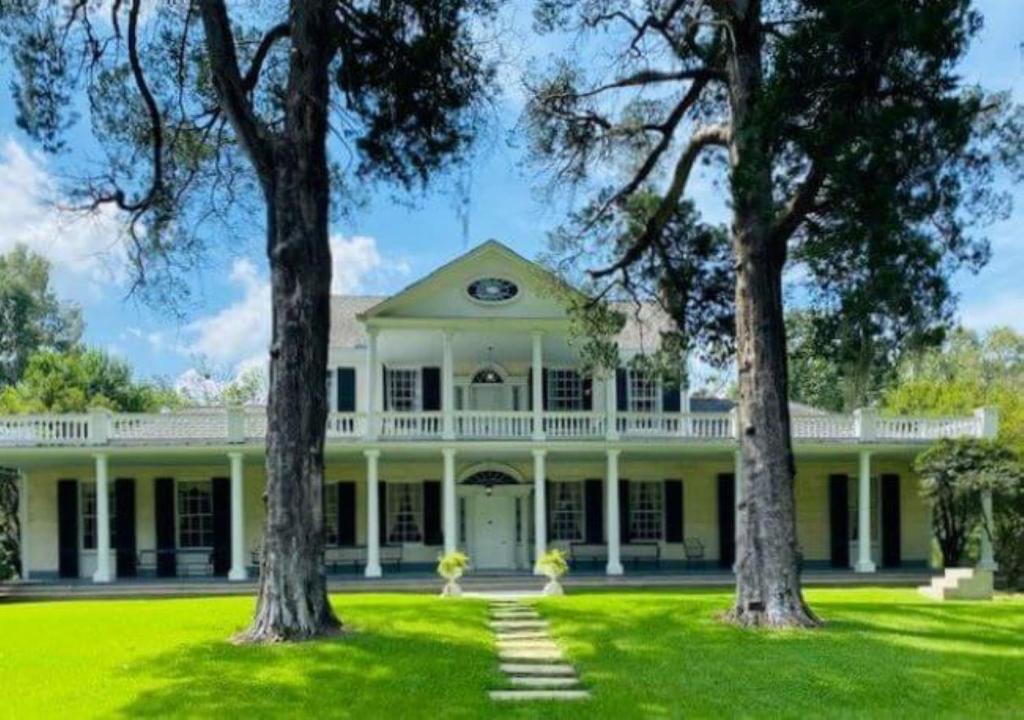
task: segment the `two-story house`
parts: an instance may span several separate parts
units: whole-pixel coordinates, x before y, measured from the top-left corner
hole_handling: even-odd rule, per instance
[[[736,421],[729,401],[695,397],[627,367],[629,358],[657,338],[658,313],[630,319],[618,339],[623,367],[598,377],[585,374],[569,336],[569,318],[547,271],[491,240],[389,297],[341,296],[333,298],[329,362],[325,505],[327,572],[379,575],[411,568],[428,569],[445,549],[464,548],[477,571],[530,571],[535,557],[551,546],[565,548],[579,565],[617,575],[636,567],[674,569],[731,568],[734,555],[735,510],[738,501]],[[126,577],[221,575],[237,581],[252,575],[262,535],[265,415],[261,408],[207,408],[154,414],[91,413],[0,418],[0,464],[21,471],[23,564],[30,579],[87,578],[103,583]],[[990,409],[960,418],[892,418],[866,410],[839,416],[794,406],[798,538],[804,566],[862,571],[927,564],[932,553],[929,520],[912,468],[913,458],[935,438],[961,435],[992,436],[997,418]]]

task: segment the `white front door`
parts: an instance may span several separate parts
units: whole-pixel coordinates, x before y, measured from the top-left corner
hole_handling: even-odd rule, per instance
[[[514,534],[515,512],[515,496],[495,493],[489,496],[482,493],[472,498],[473,514],[473,541],[471,547],[471,565],[478,570],[511,569],[515,568],[515,539]]]

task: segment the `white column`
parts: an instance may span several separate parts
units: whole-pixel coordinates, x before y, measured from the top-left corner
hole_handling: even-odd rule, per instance
[[[443,439],[451,440],[455,438],[454,409],[454,379],[453,356],[453,333],[445,330],[442,334],[442,382],[441,395],[443,418]]]
[[[97,583],[106,583],[112,581],[112,575],[110,563],[110,523],[109,500],[108,459],[106,453],[97,453],[95,457],[96,525],[96,569],[93,575],[93,581]]]
[[[607,420],[606,439],[610,441],[615,441],[619,439],[617,415],[618,402],[617,395],[616,369],[609,369],[609,374],[605,380],[605,392],[606,408],[605,408]]]
[[[456,450],[452,448],[443,448],[443,520],[444,546],[446,554],[455,551],[457,547],[456,500],[455,483],[455,460]]]
[[[532,451],[534,463],[534,501],[535,560],[540,558],[547,550],[546,521],[546,450],[536,449]],[[543,574],[535,565],[534,574]]]
[[[532,379],[533,435],[534,440],[544,440],[543,417],[543,384],[544,379],[543,368],[543,350],[542,345],[543,333],[535,330],[532,334]]]
[[[231,565],[228,576],[228,580],[235,581],[246,580],[248,575],[245,560],[244,494],[243,457],[242,452],[229,452],[228,456],[230,464],[231,540]]]
[[[623,575],[623,569],[621,561],[620,539],[619,474],[619,449],[608,449],[605,485],[606,491],[606,511],[607,557],[606,574],[611,575]]]
[[[979,569],[996,571],[999,568],[994,558],[993,547],[989,533],[993,527],[993,498],[990,490],[986,490],[981,493],[981,501],[984,524],[982,531],[980,545],[980,556],[978,566]]]
[[[27,473],[21,472],[21,484],[19,492],[19,523],[20,527],[19,546],[21,569],[20,579],[25,580],[30,580],[30,571],[29,560],[30,556],[29,549],[30,530],[29,525],[29,477]]]
[[[862,450],[859,455],[858,514],[858,557],[855,567],[857,573],[874,573],[876,569],[871,557],[871,494],[870,451]]]
[[[367,328],[366,379],[366,422],[365,435],[370,441],[377,438],[377,429],[376,416],[378,404],[378,378],[377,345],[378,332],[376,328]]]
[[[380,451],[375,448],[363,451],[367,461],[367,536],[366,540],[367,554],[367,561],[365,569],[365,576],[369,578],[381,577],[380,552],[379,500],[378,493],[378,464]]]

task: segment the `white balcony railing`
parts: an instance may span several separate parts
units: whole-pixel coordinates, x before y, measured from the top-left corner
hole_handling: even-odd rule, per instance
[[[623,412],[612,415],[596,411],[549,411],[541,414],[541,433],[535,436],[535,413],[528,411],[454,411],[447,426],[444,412],[407,412],[387,411],[373,414],[372,427],[365,413],[330,413],[326,422],[327,441],[520,440],[541,437],[550,441],[615,439],[657,439],[690,442],[735,442],[738,432],[735,413],[647,413]],[[0,416],[0,447],[27,447],[162,444],[232,443],[259,442],[267,435],[267,417],[264,408],[227,409],[211,408],[159,413],[112,413],[107,411],[73,414]],[[968,417],[880,417],[869,411],[859,411],[851,415],[796,415],[791,419],[792,436],[798,442],[865,443],[920,443],[948,437],[992,437],[995,433],[995,413],[983,409]]]

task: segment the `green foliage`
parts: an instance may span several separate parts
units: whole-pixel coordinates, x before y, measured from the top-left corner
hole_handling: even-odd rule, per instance
[[[0,388],[15,383],[20,377],[31,354],[39,349],[67,350],[75,346],[81,337],[82,325],[80,310],[75,305],[60,303],[50,285],[50,264],[46,259],[19,245],[0,257]]]
[[[566,574],[569,569],[567,560],[564,551],[556,548],[548,550],[537,561],[537,567],[548,577],[553,580],[557,580]]]
[[[101,407],[116,411],[133,412],[155,411],[165,407],[174,408],[182,404],[181,398],[172,390],[161,385],[133,380],[131,368],[124,362],[96,349],[76,349],[66,352],[40,351],[31,356],[19,383],[0,390],[0,413],[71,412],[83,412],[93,407]]]
[[[1024,475],[1018,456],[1012,450],[996,441],[968,438],[964,439],[943,439],[919,455],[915,462],[915,470],[921,477],[921,493],[931,507],[933,527],[946,567],[952,567],[963,563],[970,538],[978,531],[994,534],[994,528],[985,528],[981,505],[981,492],[987,491],[992,493],[994,504],[1001,504],[1004,498],[1017,496],[1021,491]]]
[[[20,574],[20,530],[18,480],[18,474],[11,469],[0,467],[0,582]]]
[[[436,570],[438,574],[443,578],[450,581],[455,580],[462,576],[469,565],[469,556],[462,552],[457,550],[442,555],[439,559]]]
[[[882,404],[885,411],[894,414],[927,415],[964,415],[981,406],[996,407],[999,414],[999,439],[1020,454],[1024,454],[1024,335],[1007,328],[999,328],[982,335],[962,328],[954,332],[944,346],[904,360],[900,367],[895,385],[883,394]]]

